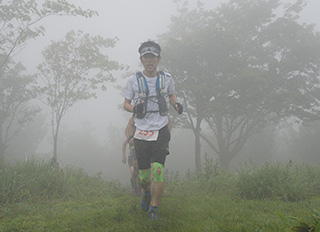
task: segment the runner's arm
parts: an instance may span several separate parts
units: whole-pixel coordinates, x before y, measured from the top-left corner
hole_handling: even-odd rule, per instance
[[[169,99],[170,103],[174,106],[175,110],[180,114],[183,112],[183,108],[181,104],[179,102],[178,104],[177,98],[175,94],[171,94],[170,96],[169,94]]]
[[[134,124],[134,119],[135,118],[131,117],[126,127],[125,132],[127,139],[131,136],[135,135],[134,134],[135,129]]]
[[[122,161],[125,165],[126,163],[126,155],[125,157],[126,149],[127,141],[126,139],[123,143],[122,148]]]
[[[177,102],[177,98],[175,94],[171,94],[170,96],[169,94],[169,100],[171,105],[174,106]]]
[[[133,107],[131,104],[131,100],[130,100],[126,98],[125,98],[123,107],[124,107],[125,110],[129,112],[133,112],[134,105]]]

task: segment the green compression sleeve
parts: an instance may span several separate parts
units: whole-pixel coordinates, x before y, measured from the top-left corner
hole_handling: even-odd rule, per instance
[[[140,182],[142,184],[146,184],[150,182],[151,176],[150,178],[151,174],[151,170],[149,169],[145,170],[139,170]]]
[[[162,164],[158,163],[155,162],[153,165],[153,180],[156,182],[163,182],[163,168],[164,166]]]

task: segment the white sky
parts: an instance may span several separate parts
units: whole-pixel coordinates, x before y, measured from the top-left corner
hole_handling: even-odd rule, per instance
[[[80,17],[51,17],[42,22],[46,28],[46,32],[45,37],[38,38],[36,41],[31,41],[27,44],[27,48],[19,55],[19,60],[23,60],[26,66],[34,70],[41,58],[41,52],[51,41],[61,39],[70,29],[81,29],[86,32],[94,34],[98,34],[109,38],[118,37],[119,41],[114,49],[111,50],[110,57],[130,66],[133,70],[137,69],[139,63],[137,49],[140,43],[148,39],[156,39],[156,36],[166,31],[169,24],[171,16],[176,13],[176,4],[171,0],[83,0],[68,0],[72,3],[82,7],[84,9],[91,9],[98,12],[99,16],[88,19]],[[311,23],[317,23],[320,31],[320,15],[318,12],[320,8],[320,0],[308,0],[308,4],[302,15],[302,20]],[[220,3],[227,0],[206,0],[206,8],[214,8]],[[34,59],[30,60],[30,54]]]

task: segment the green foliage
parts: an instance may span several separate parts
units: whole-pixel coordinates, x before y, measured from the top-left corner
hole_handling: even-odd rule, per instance
[[[15,63],[11,60],[1,67],[0,65],[0,159],[4,160],[6,151],[9,145],[9,143],[21,130],[26,123],[33,120],[35,116],[39,113],[39,109],[35,107],[28,105],[28,102],[32,99],[36,97],[36,93],[34,90],[35,80],[34,76],[22,75],[26,68],[20,63]]]
[[[312,223],[308,224],[297,218],[290,217],[294,220],[297,220],[299,223],[299,225],[293,226],[290,230],[290,231],[295,232],[320,232],[320,212],[316,210],[314,210],[314,214],[312,216]]]
[[[314,209],[314,213],[311,216],[311,222],[306,222],[301,219],[296,217],[290,216],[285,217],[283,214],[279,213],[278,214],[278,215],[283,222],[289,225],[291,224],[291,221],[294,221],[298,223],[298,225],[293,225],[287,230],[285,231],[294,232],[320,232],[320,213],[319,211]]]
[[[160,221],[150,222],[146,213],[141,211],[140,206],[141,198],[133,196],[113,182],[106,182],[96,177],[91,177],[79,169],[56,170],[48,163],[34,159],[30,159],[13,166],[3,165],[0,174],[1,187],[5,181],[11,179],[11,184],[21,195],[23,189],[30,188],[29,198],[19,197],[0,203],[0,231],[8,232],[17,231],[86,231],[90,232],[101,231],[150,231],[219,232],[223,231],[234,232],[244,231],[249,232],[266,232],[285,231],[307,225],[310,231],[318,232],[319,215],[316,211],[314,221],[302,224],[291,226],[291,219],[301,220],[286,215],[295,215],[300,218],[310,214],[310,208],[320,208],[319,197],[299,202],[284,202],[273,199],[255,200],[249,200],[241,198],[234,192],[221,187],[222,183],[229,188],[235,185],[234,175],[225,173],[212,159],[206,158],[205,171],[201,174],[190,171],[185,178],[176,173],[166,173],[166,187],[159,209]],[[214,188],[207,183],[213,179],[217,180]],[[44,188],[50,188],[53,193],[48,195]],[[3,195],[3,189],[1,188],[1,200]],[[290,230],[294,231],[307,231],[305,230]],[[48,180],[47,184],[42,182]],[[41,182],[43,188],[39,187]]]
[[[215,161],[206,154],[205,153],[204,159],[203,172],[197,175],[202,184],[201,185],[201,189],[209,193],[218,192],[222,192],[225,194],[230,193],[234,193],[235,189],[235,180],[236,180],[233,174],[226,170],[221,168],[219,163],[218,160]]]
[[[211,231],[215,232],[228,231],[233,232],[244,231],[248,232],[301,231],[310,231],[319,232],[319,213],[315,212],[311,222],[298,219],[308,215],[311,207],[320,207],[319,198],[309,199],[298,202],[287,202],[279,201],[275,198],[260,200],[249,200],[241,198],[233,191],[237,180],[237,176],[226,172],[213,160],[205,156],[204,173],[197,173],[189,172],[185,178],[181,177],[178,173],[166,173],[166,186],[160,209],[161,221],[154,223],[150,223],[145,213],[141,211],[139,207],[141,198],[132,196],[115,182],[106,182],[97,177],[89,176],[80,169],[70,169],[58,170],[52,167],[50,163],[38,160],[33,158],[12,166],[2,164],[0,174],[0,231],[125,231],[144,231],[148,230],[165,231]],[[288,181],[286,171],[292,169],[292,173],[299,173],[306,177],[305,181],[313,184],[318,183],[318,179],[313,180],[319,173],[319,168],[315,167],[302,166],[290,167],[279,164],[275,165],[266,164],[259,176],[268,175],[266,179],[270,179],[270,171],[275,176],[282,177]],[[297,221],[298,225],[289,226],[292,219]],[[283,215],[297,215],[300,218],[285,216]]]
[[[41,93],[44,95],[43,102],[56,111],[59,109],[58,115],[62,114],[77,101],[81,100],[85,100],[96,96],[94,90],[99,88],[106,89],[104,85],[108,81],[113,81],[111,71],[118,70],[121,66],[115,61],[109,60],[108,56],[104,53],[104,49],[111,48],[115,45],[118,39],[109,39],[98,36],[92,36],[82,31],[71,31],[66,34],[65,38],[59,41],[55,41],[43,51],[44,61],[38,66],[39,74],[39,79],[45,83],[45,86],[40,88]]]
[[[11,55],[15,54],[15,51],[19,50],[26,41],[36,38],[39,36],[44,35],[45,29],[43,26],[37,25],[41,20],[49,16],[58,15],[71,15],[76,16],[91,17],[98,14],[94,11],[81,9],[81,8],[69,3],[65,0],[53,1],[46,1],[39,3],[40,1],[32,0],[19,1],[16,0],[12,1],[0,1],[0,22],[1,26],[0,31],[0,67],[2,67],[7,61]]]
[[[121,68],[117,61],[109,60],[108,56],[104,53],[104,49],[113,47],[118,39],[107,39],[100,36],[93,36],[80,30],[77,32],[71,31],[66,34],[65,38],[59,41],[55,41],[43,51],[44,61],[38,67],[39,72],[38,76],[43,83],[39,84],[39,89],[43,103],[50,107],[51,111],[51,121],[53,140],[53,160],[57,161],[57,144],[61,120],[68,110],[76,103],[82,100],[86,100],[91,98],[95,98],[97,89],[106,90],[105,82],[113,81],[111,72]]]
[[[20,64],[11,64],[12,56],[16,55],[30,39],[34,39],[44,34],[45,28],[38,23],[47,16],[68,15],[90,17],[98,14],[94,11],[81,9],[81,8],[69,3],[65,0],[53,1],[45,1],[27,0],[23,1],[15,0],[11,1],[0,1],[0,91],[0,159],[4,159],[5,152],[9,141],[17,134],[22,127],[23,123],[32,120],[38,111],[27,106],[26,102],[35,96],[35,89],[31,89],[30,85],[34,83],[35,78],[30,76],[22,76],[20,72],[24,71],[24,67]],[[17,127],[13,129],[13,124]]]
[[[319,173],[320,169],[317,167],[313,167],[301,165],[296,165],[276,163],[276,164],[267,163],[261,166],[250,165],[252,166],[238,171],[237,182],[237,191],[240,196],[250,199],[279,199],[285,201],[299,201],[311,198],[313,196],[319,196],[320,194],[318,185],[319,181]]]
[[[202,193],[213,194],[217,194],[222,193],[231,195],[235,193],[236,189],[235,187],[236,183],[236,178],[232,173],[221,168],[218,162],[214,160],[207,155],[204,155],[204,165],[202,173],[196,173],[188,171],[185,178],[180,177],[178,172],[176,173],[166,173],[165,177],[166,183],[166,187],[165,191],[172,192],[170,191],[178,192],[181,194],[188,194],[192,193],[197,194]]]
[[[56,171],[51,167],[49,163],[39,162],[33,159],[25,162],[19,162],[13,166],[8,166],[1,170],[1,198],[0,203],[13,202],[18,202],[26,200],[31,198],[37,196],[41,198],[45,197],[50,199],[53,195],[54,196],[65,193],[65,187],[61,173]]]
[[[104,196],[113,192],[116,194],[121,194],[121,193],[116,182],[106,182],[96,177],[92,177],[87,174],[81,169],[75,169],[67,168],[64,170],[58,170],[52,166],[50,162],[41,161],[34,158],[31,158],[25,161],[20,161],[12,166],[8,164],[3,166],[0,172],[0,204],[19,202],[42,200],[65,199],[73,199],[84,200],[90,198],[96,198]]]

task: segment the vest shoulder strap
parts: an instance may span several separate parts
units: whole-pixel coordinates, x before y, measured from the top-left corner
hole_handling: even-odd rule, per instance
[[[141,72],[137,72],[136,75],[139,91],[139,93],[143,93],[147,95],[149,94],[149,91],[147,83],[145,78]]]
[[[163,71],[159,71],[158,74],[156,88],[158,90],[164,90],[165,88],[165,75]]]
[[[143,72],[137,72],[136,75],[139,91],[139,93],[144,93],[148,95],[149,93],[149,91],[146,79],[145,78],[142,73]],[[165,89],[165,79],[166,75],[163,71],[159,71],[158,74],[157,78],[156,87],[157,90],[161,90]]]

